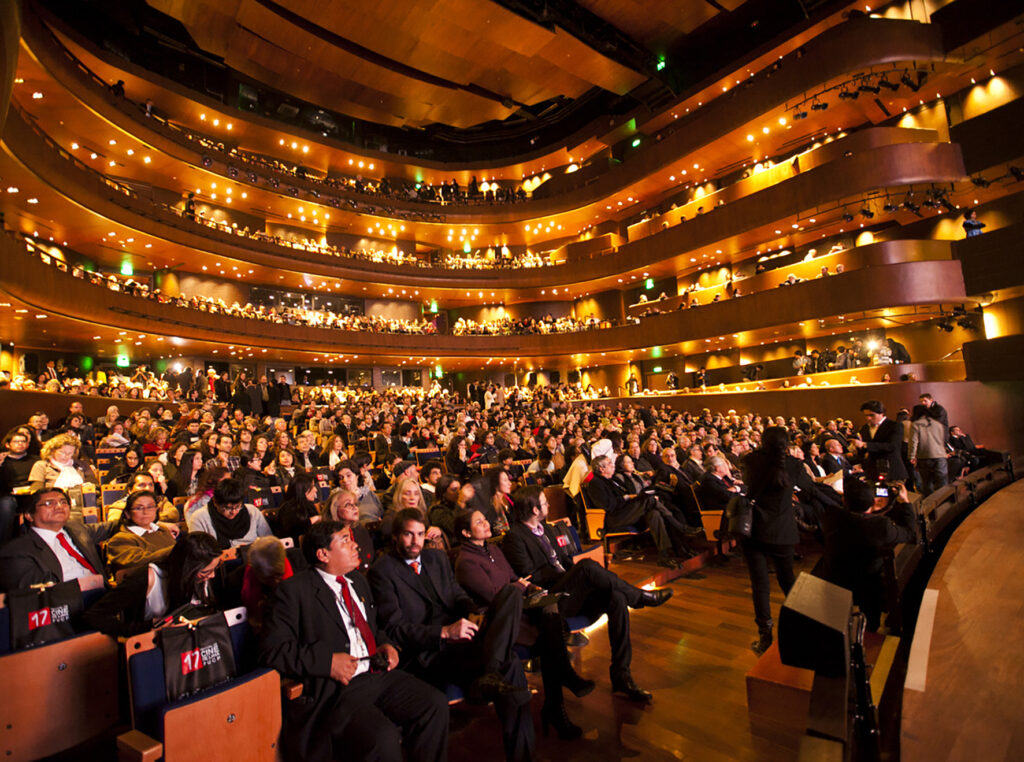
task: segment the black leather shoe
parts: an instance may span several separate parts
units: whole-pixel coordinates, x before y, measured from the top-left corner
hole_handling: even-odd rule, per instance
[[[641,602],[642,607],[657,607],[667,602],[672,596],[674,592],[672,588],[663,587],[650,590],[643,590]]]
[[[596,685],[595,681],[586,679],[581,676],[573,670],[570,670],[570,674],[563,680],[563,685],[578,698],[585,696],[592,692]]]
[[[576,632],[570,632],[565,635],[565,643],[567,647],[582,647],[589,644],[589,638],[581,631]]]
[[[687,526],[685,529],[685,535],[691,537],[702,536],[704,535],[704,531],[703,527],[693,526]]]
[[[531,695],[527,687],[518,687],[506,681],[497,672],[490,672],[483,675],[474,682],[467,693],[467,699],[470,703],[481,704],[490,703],[499,699],[510,699],[520,706],[524,705],[530,701]]]
[[[681,568],[681,561],[667,554],[663,554],[658,556],[657,564],[660,566],[671,569],[677,569]]]
[[[572,740],[580,738],[584,732],[580,727],[571,722],[567,715],[564,704],[557,706],[551,706],[546,704],[542,707],[541,714],[542,729],[546,738],[548,734],[549,726],[553,726],[560,738],[566,740]]]
[[[617,675],[613,674],[611,680],[613,693],[636,703],[647,704],[653,702],[653,695],[648,691],[639,688],[635,683],[630,673],[626,672]]]

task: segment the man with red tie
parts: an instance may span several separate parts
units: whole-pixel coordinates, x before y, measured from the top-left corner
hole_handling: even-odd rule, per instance
[[[323,761],[335,759],[372,759],[387,762],[402,762],[404,745],[407,760],[438,761],[447,759],[448,705],[445,695],[407,672],[396,669],[400,656],[382,629],[378,629],[375,603],[367,581],[358,573],[359,553],[349,528],[334,520],[314,523],[302,539],[302,551],[311,568],[300,572],[279,584],[264,630],[261,659],[266,665],[303,682],[302,696],[285,704],[285,721],[281,736],[282,758]]]
[[[64,490],[50,488],[38,490],[27,498],[24,517],[28,527],[24,533],[0,548],[0,590],[13,590],[40,584],[78,580],[83,589],[102,586],[105,571],[98,545],[118,532],[118,522],[87,524],[70,520],[70,502]]]

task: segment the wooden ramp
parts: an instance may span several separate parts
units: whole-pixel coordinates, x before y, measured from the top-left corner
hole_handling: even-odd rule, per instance
[[[925,592],[912,645],[904,689],[900,756],[904,762],[931,762],[935,760],[973,760],[994,762],[1024,759],[1024,595],[1024,480],[1002,489],[974,511],[953,534],[938,563]]]

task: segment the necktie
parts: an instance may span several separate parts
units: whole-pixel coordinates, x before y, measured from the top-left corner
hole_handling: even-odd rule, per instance
[[[414,572],[418,575],[420,574],[420,569],[421,563],[417,560],[410,562],[410,565]]]
[[[350,593],[347,581],[342,575],[336,578],[341,587],[341,593],[343,602],[351,619],[362,637],[370,655],[376,653],[376,645],[374,636],[367,622],[357,606],[355,605]]]
[[[81,565],[92,574],[98,574],[95,569],[71,544],[62,532],[57,533],[57,539],[59,543],[65,551]]]

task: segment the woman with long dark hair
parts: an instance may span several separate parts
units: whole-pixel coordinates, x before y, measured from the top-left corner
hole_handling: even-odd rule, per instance
[[[214,538],[203,532],[191,532],[181,537],[165,560],[134,568],[127,573],[121,583],[84,612],[83,623],[89,629],[95,629],[115,637],[135,635],[166,624],[168,615],[188,608],[191,616],[204,612],[211,612],[217,609],[217,597],[213,588],[213,579],[220,562],[221,549]]]
[[[285,496],[278,513],[278,523],[280,535],[291,537],[298,543],[299,536],[305,534],[311,524],[311,519],[315,516],[319,516],[319,509],[316,502],[318,491],[315,476],[301,471],[291,481],[285,491]]]
[[[761,448],[748,454],[743,461],[744,478],[753,513],[751,536],[741,541],[751,580],[755,619],[760,637],[750,645],[758,656],[766,651],[773,641],[773,621],[771,615],[769,592],[770,585],[768,563],[770,559],[775,568],[777,578],[784,593],[788,594],[795,580],[793,568],[794,548],[800,538],[793,501],[794,486],[813,494],[815,486],[802,461],[789,454],[789,434],[783,426],[773,426],[764,431]]]

